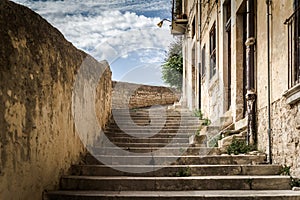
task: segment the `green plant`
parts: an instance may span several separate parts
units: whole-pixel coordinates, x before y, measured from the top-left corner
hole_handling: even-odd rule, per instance
[[[181,92],[183,76],[182,78],[183,70],[183,65],[182,46],[182,41],[178,39],[179,40],[174,41],[170,46],[164,62],[162,66],[162,78],[164,82],[170,86],[175,88]]]
[[[235,155],[247,153],[251,151],[255,150],[255,146],[251,145],[247,145],[245,141],[238,140],[234,138],[232,142],[227,148],[227,152],[229,155],[233,154]]]
[[[207,126],[209,126],[211,124],[211,120],[207,118],[203,118],[204,122],[203,121],[202,125]]]
[[[137,108],[132,108],[128,111],[135,112],[139,111],[138,110]]]
[[[191,172],[191,168],[189,167],[185,167],[187,168],[180,168],[179,170],[175,175],[175,176],[180,177],[187,177],[192,175]]]
[[[300,187],[300,180],[295,178],[292,178],[291,176],[291,187]]]
[[[185,152],[185,149],[181,147],[179,150],[179,151],[181,154]]]
[[[285,176],[290,176],[291,181],[290,184],[292,188],[295,187],[300,187],[300,180],[297,178],[293,178],[291,175],[291,166],[283,165],[281,169],[280,170],[279,174]]]
[[[210,147],[218,147],[218,142],[221,138],[222,139],[221,135],[217,135],[213,137],[209,140],[208,145]]]
[[[283,165],[279,173],[280,175],[289,176],[291,175],[290,170],[291,166]]]
[[[252,189],[253,181],[253,179],[250,179],[250,178],[246,180],[246,182],[249,186],[250,189]]]
[[[193,111],[194,116],[199,118],[200,120],[203,119],[203,114],[201,110],[196,109],[196,110]]]
[[[195,134],[196,136],[200,136],[201,128],[197,129]]]
[[[211,120],[207,118],[204,118],[202,111],[198,109],[197,109],[193,111],[193,115],[196,117],[197,117],[201,120],[203,120],[201,125],[207,126],[211,124]]]

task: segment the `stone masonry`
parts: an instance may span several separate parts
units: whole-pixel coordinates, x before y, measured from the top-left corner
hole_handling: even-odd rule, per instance
[[[167,87],[157,86],[142,85],[138,84],[123,82],[113,82],[113,101],[112,99],[113,108],[137,108],[146,107],[154,105],[163,105],[172,104],[175,102],[179,101],[179,93],[172,89]]]
[[[300,123],[300,104],[291,106],[286,103],[284,98],[273,103],[272,108],[273,112],[271,117],[272,119],[272,144],[273,162],[284,165],[291,166],[292,175],[295,176],[300,177],[300,150],[299,139],[300,129],[299,131]],[[264,152],[268,152],[268,142],[267,127],[268,121],[267,110],[268,109],[264,108],[258,111],[258,148]]]
[[[96,93],[97,98],[96,105],[96,111],[100,125],[104,126],[110,116],[111,106],[111,72],[106,62],[99,63],[76,48],[64,38],[62,34],[38,15],[29,9],[6,0],[0,0],[0,7],[0,125],[0,199],[10,200],[23,199],[41,199],[43,189],[55,189],[59,182],[60,175],[67,172],[71,164],[78,163],[80,159],[85,153],[85,149],[76,131],[72,113],[72,95],[73,85],[79,68],[85,59],[89,58],[89,63],[95,67],[102,67],[103,73],[98,85]],[[80,101],[84,103],[86,97],[81,95]],[[86,90],[87,84],[83,84],[81,89]],[[90,137],[98,137],[95,131]],[[85,92],[86,96],[92,95]]]

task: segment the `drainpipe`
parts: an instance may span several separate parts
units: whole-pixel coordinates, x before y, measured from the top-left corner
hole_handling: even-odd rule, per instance
[[[254,0],[247,0],[247,39],[245,43],[246,47],[246,53],[247,75],[247,92],[246,96],[247,104],[247,113],[248,117],[247,134],[247,144],[254,145],[256,145],[257,142],[256,137],[256,100],[255,81],[254,79],[255,75],[254,54],[255,36],[254,29],[255,31],[254,16]]]
[[[199,74],[199,80],[198,89],[199,95],[198,93],[199,99],[198,99],[199,101],[198,108],[200,111],[202,106],[201,94],[202,90],[201,92],[202,70],[202,65],[203,65],[202,60],[201,41],[202,41],[201,34],[201,22],[202,18],[201,17],[202,13],[201,8],[202,10],[202,5],[201,0],[198,0],[198,23],[199,45],[198,50],[199,56],[197,57],[201,60],[198,61],[198,63],[202,63],[199,66],[199,71],[198,76]]]
[[[270,60],[270,14],[271,16],[270,11],[271,0],[266,0],[267,8],[267,56],[268,74],[268,104],[267,108],[268,112],[268,131],[267,129],[268,137],[268,160],[269,164],[272,164],[272,155],[271,138],[271,134],[272,130],[271,125],[271,84]]]

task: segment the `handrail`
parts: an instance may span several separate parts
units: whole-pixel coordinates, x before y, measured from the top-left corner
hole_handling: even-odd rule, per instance
[[[299,10],[300,12],[300,6],[298,6],[298,8],[294,11],[290,17],[285,20],[284,24],[287,25],[289,22],[290,24],[290,22],[296,14]]]

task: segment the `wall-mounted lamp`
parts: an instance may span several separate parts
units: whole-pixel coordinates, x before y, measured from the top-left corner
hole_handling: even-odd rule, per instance
[[[185,18],[183,22],[180,21],[182,20],[172,21],[168,19],[164,19],[158,23],[157,26],[161,28],[163,24],[164,20],[165,21],[171,22],[171,26],[170,24],[171,30],[171,34],[174,35],[181,35],[185,34],[185,33],[187,30],[187,21]]]
[[[161,28],[163,24],[164,21],[172,22],[168,19],[164,19],[158,23],[157,26]]]

